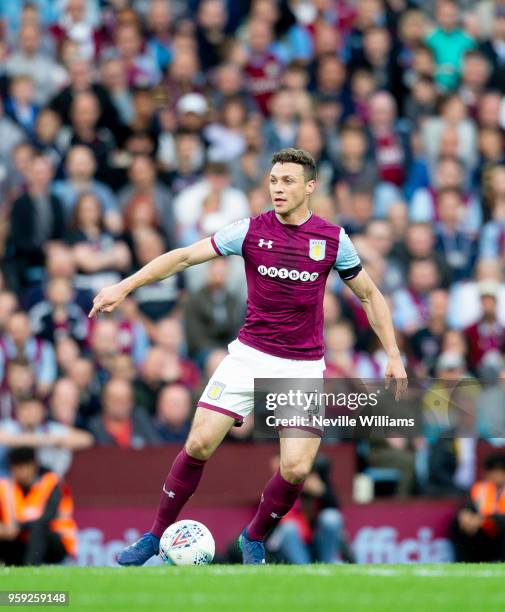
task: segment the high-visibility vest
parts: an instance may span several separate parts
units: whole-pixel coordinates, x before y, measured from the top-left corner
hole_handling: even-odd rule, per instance
[[[11,479],[0,479],[0,513],[2,522],[8,524],[15,522],[20,523],[37,520],[42,516],[49,497],[56,486],[60,487],[61,497],[58,507],[56,517],[49,522],[50,529],[60,535],[68,555],[76,556],[77,550],[77,526],[73,518],[73,502],[69,487],[60,481],[58,475],[52,472],[47,472],[35,481],[26,496],[19,485]]]
[[[474,484],[471,489],[471,498],[479,514],[485,517],[490,517],[496,514],[501,514],[505,515],[505,486],[499,494],[496,484],[486,481],[479,481]],[[482,525],[483,530],[492,534],[496,532],[496,526],[491,518],[487,518]]]

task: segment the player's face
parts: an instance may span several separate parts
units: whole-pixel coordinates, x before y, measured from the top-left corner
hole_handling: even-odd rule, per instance
[[[309,195],[313,192],[315,185],[315,181],[310,181],[306,182],[304,172],[303,166],[295,163],[276,163],[272,168],[270,175],[270,194],[273,206],[276,213],[283,216],[288,215],[305,203]]]

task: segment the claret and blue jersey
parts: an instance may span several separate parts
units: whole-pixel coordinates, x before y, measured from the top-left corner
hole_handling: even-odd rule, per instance
[[[244,258],[248,291],[247,312],[245,322],[237,337],[241,342],[270,355],[289,359],[318,360],[324,355],[323,329],[323,301],[327,277],[332,269],[337,270],[344,280],[350,280],[360,272],[361,266],[357,252],[343,229],[315,215],[300,225],[283,224],[272,210],[256,216],[239,221],[218,231],[212,238],[212,243],[219,256],[240,255]]]

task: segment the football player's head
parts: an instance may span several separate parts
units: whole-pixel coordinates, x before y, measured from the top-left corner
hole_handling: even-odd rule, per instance
[[[280,215],[287,216],[301,206],[308,204],[308,199],[315,189],[316,183],[316,164],[312,156],[302,149],[286,148],[275,154],[272,159],[272,168],[270,174],[270,193],[275,212]]]

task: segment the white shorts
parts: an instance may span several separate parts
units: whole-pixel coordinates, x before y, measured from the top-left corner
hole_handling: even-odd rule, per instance
[[[244,344],[237,339],[228,345],[228,354],[219,365],[210,379],[197,405],[201,407],[213,410],[235,418],[236,425],[240,425],[246,416],[252,412],[254,407],[254,379],[263,378],[309,379],[322,378],[326,366],[324,358],[309,361],[281,358],[267,354]]]

